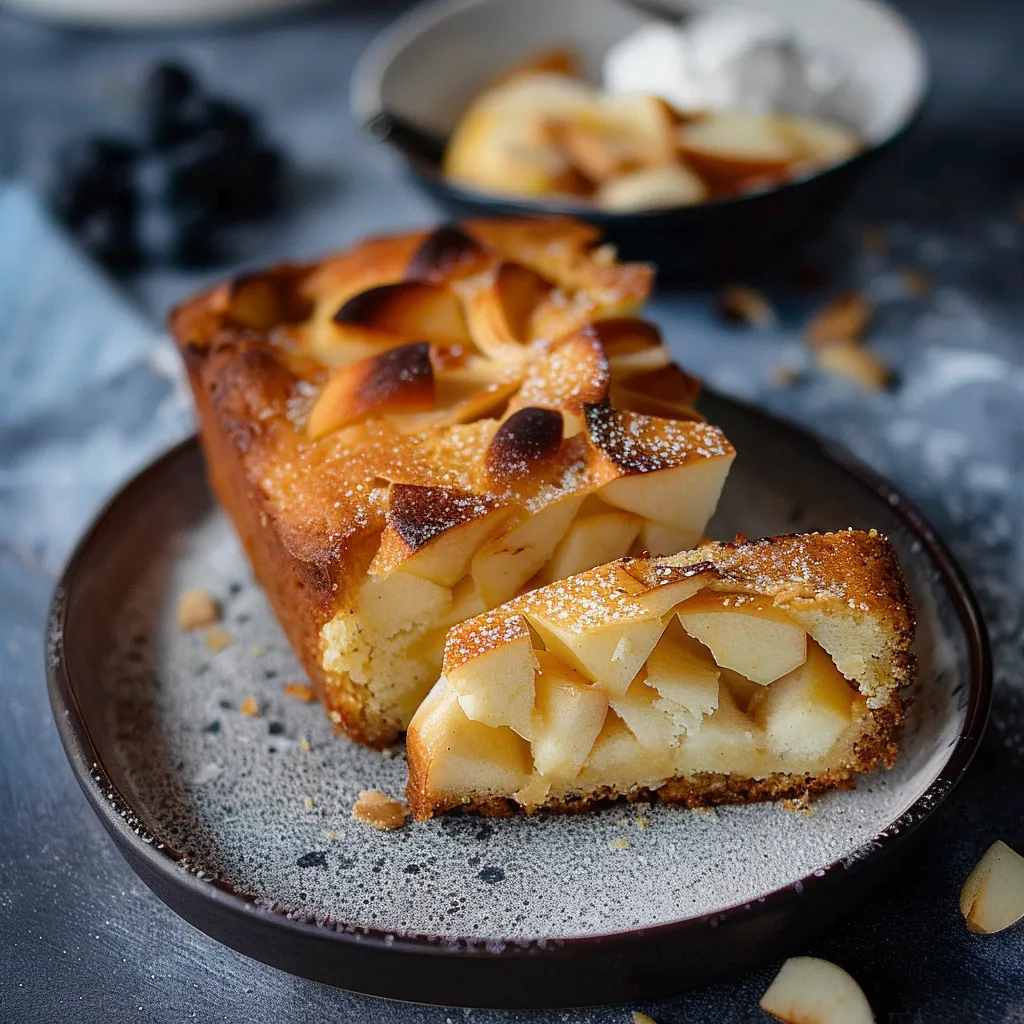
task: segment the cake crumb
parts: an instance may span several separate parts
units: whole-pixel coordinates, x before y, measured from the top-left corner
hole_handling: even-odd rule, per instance
[[[337,838],[337,834],[331,830],[326,833],[326,838],[331,841],[336,840]]]
[[[239,709],[241,714],[251,717],[259,715],[260,711],[260,706],[258,701],[253,695],[249,695],[245,699]]]
[[[644,1012],[632,1010],[633,1024],[656,1024],[656,1022]]]
[[[301,738],[299,742],[300,748],[304,751],[310,751],[311,747],[309,740],[305,738]]]
[[[218,653],[227,647],[232,643],[232,639],[229,633],[222,626],[215,625],[206,630],[205,637],[205,645],[208,651],[212,653]]]
[[[179,629],[183,631],[193,630],[212,625],[220,620],[221,613],[219,605],[215,598],[207,591],[201,588],[192,588],[185,591],[180,595],[177,608],[177,624]]]
[[[642,830],[646,830],[649,826],[649,822],[647,818],[643,817],[639,817],[636,819],[638,827]]]
[[[283,692],[288,696],[303,703],[312,703],[315,699],[315,695],[311,687],[301,683],[294,682],[286,684],[283,688]]]
[[[809,816],[813,816],[814,812],[810,805],[809,793],[805,791],[800,797],[786,799],[782,801],[783,807],[787,810]]]
[[[256,644],[250,645],[250,654],[254,657],[258,657],[263,654],[264,650],[263,646]]]
[[[620,850],[627,850],[631,848],[631,844],[627,839],[618,838],[611,841],[610,845],[613,849]]]
[[[312,798],[306,795],[303,800],[304,807],[307,812],[313,810],[314,804]]]
[[[379,830],[396,830],[405,824],[408,812],[407,807],[402,803],[392,799],[377,790],[361,791],[352,811],[352,818],[366,823]]]

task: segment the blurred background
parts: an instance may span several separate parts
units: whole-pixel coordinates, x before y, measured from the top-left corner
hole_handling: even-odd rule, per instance
[[[53,729],[42,684],[41,629],[48,593],[74,540],[113,487],[192,429],[191,410],[162,326],[170,306],[202,286],[240,268],[321,255],[373,233],[435,223],[453,203],[503,211],[523,198],[465,193],[422,162],[424,138],[401,130],[423,110],[368,108],[377,69],[364,67],[365,89],[349,105],[352,73],[373,39],[410,7],[393,1],[312,4],[142,0],[12,0],[0,4],[0,632],[0,695],[10,723],[0,731],[0,1019],[92,1021],[283,1020],[300,1008],[355,1021],[449,1021],[475,1015],[371,1001],[285,976],[224,950],[177,919],[128,872],[77,791]],[[984,608],[996,652],[997,706],[983,753],[934,829],[919,864],[810,952],[835,959],[862,980],[882,1021],[1024,1021],[1024,965],[1020,932],[971,943],[951,897],[979,854],[993,839],[1024,840],[1018,773],[1024,765],[1024,310],[1024,7],[1012,0],[897,0],[893,7],[928,61],[917,92],[906,82],[913,49],[862,64],[881,95],[907,91],[899,115],[835,192],[815,185],[836,172],[814,170],[673,210],[596,215],[635,257],[706,253],[713,239],[734,255],[768,222],[808,227],[778,247],[667,276],[650,308],[679,361],[718,390],[765,406],[846,446],[920,503],[963,565]],[[649,1010],[656,1020],[754,1021],[769,971]],[[406,95],[462,79],[452,63],[428,55]],[[399,142],[419,147],[411,170],[394,146],[371,137],[360,121],[377,112],[398,116],[383,127]],[[457,41],[468,67],[501,71],[490,36]],[[624,1010],[488,1016],[495,1020],[625,1021]],[[814,11],[815,32],[829,34],[828,6],[790,3],[787,11]],[[885,56],[887,43],[866,36],[858,52]],[[447,114],[417,127],[435,133],[456,127]],[[502,17],[517,25],[517,3],[507,0]],[[653,17],[626,3],[628,19]]]

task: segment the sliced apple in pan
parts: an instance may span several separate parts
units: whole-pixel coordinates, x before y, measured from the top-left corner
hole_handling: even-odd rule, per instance
[[[709,648],[719,666],[731,669],[756,683],[766,686],[802,665],[807,657],[807,634],[787,613],[775,607],[769,599],[750,595],[707,592],[685,602],[677,611],[680,622],[687,633]]]
[[[490,285],[477,291],[468,304],[467,314],[470,331],[477,346],[493,359],[518,360],[526,357],[525,345],[531,340],[530,323],[534,313],[551,292],[554,285],[535,271],[519,263],[503,261],[495,268],[493,280]]]
[[[587,181],[600,184],[636,168],[639,163],[637,149],[631,140],[610,130],[607,125],[600,121],[575,119],[554,119],[544,122],[548,136],[564,157]]]
[[[818,119],[787,116],[780,119],[780,129],[791,141],[798,154],[798,160],[810,167],[821,167],[840,162],[855,154],[861,147],[861,143],[853,132],[841,126]]]
[[[997,841],[986,852],[967,878],[960,895],[960,909],[965,918],[968,930],[981,934],[989,934],[1001,931],[1024,919],[1024,858],[1002,841]]]
[[[780,126],[780,119],[773,115],[756,112],[735,111],[717,111],[685,123],[678,128],[677,139],[681,153],[697,172],[711,177],[731,180],[766,176],[779,177],[800,155],[792,140]]]
[[[395,347],[353,363],[336,371],[328,381],[311,410],[307,424],[307,434],[316,439],[363,418],[393,413],[412,413],[432,409],[435,401],[435,384],[429,344],[423,342]]]
[[[643,166],[652,166],[675,163],[675,132],[677,118],[669,105],[658,97],[635,94],[605,94],[601,100],[599,119],[606,132],[621,140],[630,147],[636,162]]]
[[[591,87],[578,80],[551,72],[520,75],[481,94],[458,122],[449,142],[443,164],[445,174],[457,181],[484,190],[517,195],[539,195],[583,190],[585,183],[546,135],[544,121],[551,117],[570,117],[595,108],[597,95]]]
[[[720,430],[704,423],[667,420],[600,406],[588,406],[585,411],[588,437],[607,461],[611,479],[601,487],[600,496],[608,503],[643,516],[679,532],[685,539],[686,549],[697,543],[715,508],[735,452]]]
[[[539,667],[536,677],[536,719],[532,748],[535,770],[546,778],[571,779],[577,775],[603,726],[608,711],[608,699],[604,694],[546,652],[537,652]]]
[[[666,209],[697,204],[708,198],[708,187],[698,174],[681,164],[647,167],[625,173],[606,181],[594,194],[594,202],[599,208],[618,211]]]
[[[541,669],[526,620],[519,616],[511,616],[496,624],[496,634],[487,650],[479,653],[464,644],[459,633],[453,635],[451,644],[446,647],[443,670],[445,677],[457,694],[460,705],[470,719],[494,727],[507,726],[526,739],[534,738],[535,673]]]
[[[476,551],[505,528],[514,510],[481,496],[450,488],[395,484],[390,486],[385,526],[378,550],[369,570],[370,576],[383,576],[399,569],[450,588],[465,576]]]
[[[643,520],[634,514],[618,510],[608,509],[596,514],[578,517],[572,524],[538,577],[538,583],[548,583],[562,579],[621,557],[629,551],[643,524]]]
[[[347,351],[357,351],[361,348],[376,352],[382,347],[423,340],[440,345],[470,345],[471,340],[459,300],[449,289],[441,285],[418,281],[403,281],[374,287],[353,296],[343,303],[332,318],[335,344]]]
[[[875,1019],[863,991],[849,974],[831,962],[811,957],[795,957],[787,960],[759,1004],[762,1009],[786,1024],[874,1024]]]

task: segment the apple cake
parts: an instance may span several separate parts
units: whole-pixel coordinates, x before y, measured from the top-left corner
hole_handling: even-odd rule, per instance
[[[279,619],[335,726],[365,745],[385,746],[400,734],[439,673],[448,628],[536,587],[628,554],[665,554],[694,546],[714,510],[734,453],[727,439],[692,408],[699,383],[673,364],[655,326],[637,317],[652,284],[649,265],[619,263],[594,228],[569,220],[495,220],[371,240],[317,264],[281,267],[237,278],[181,305],[170,321],[192,383],[211,485],[234,523]]]
[[[913,613],[892,545],[879,534],[853,531],[787,536],[731,544],[711,543],[665,558],[623,558],[525,594],[450,629],[444,650],[443,673],[414,716],[408,730],[409,806],[419,820],[459,806],[495,816],[540,808],[582,810],[606,799],[651,797],[692,806],[793,796],[851,784],[855,774],[893,763],[897,752],[896,731],[904,715],[901,693],[912,677]]]

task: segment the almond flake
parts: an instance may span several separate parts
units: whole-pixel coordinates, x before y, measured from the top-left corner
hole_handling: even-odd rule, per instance
[[[768,300],[757,290],[741,284],[733,284],[722,287],[718,297],[718,313],[725,322],[764,327],[776,323],[776,314]]]
[[[837,343],[855,343],[861,341],[866,331],[872,310],[867,298],[860,291],[850,291],[836,298],[821,310],[810,320],[805,329],[805,340],[813,347]]]

